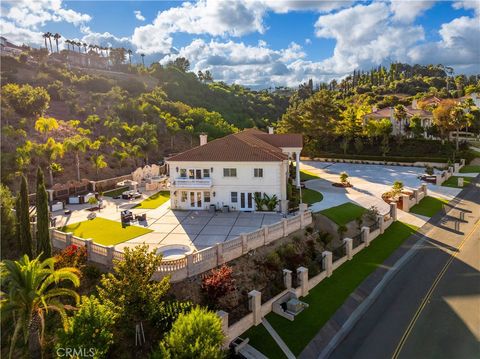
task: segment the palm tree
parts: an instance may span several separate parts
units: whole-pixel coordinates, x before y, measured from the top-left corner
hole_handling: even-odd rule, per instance
[[[50,32],[47,32],[48,38],[50,45],[51,53],[53,53],[53,48],[51,40],[51,37],[54,35]]]
[[[84,52],[87,53],[87,43],[84,43],[82,44],[84,48]]]
[[[103,154],[96,154],[91,157],[91,160],[96,172],[96,178],[98,181],[99,177],[99,170],[104,168],[108,165]]]
[[[397,122],[399,125],[399,135],[402,136],[402,122],[406,119],[407,115],[407,113],[404,106],[399,104],[400,105],[395,106],[394,111],[394,117]]]
[[[47,39],[49,35],[48,36],[48,32],[44,33],[43,32],[42,37],[44,38],[45,44],[45,48],[47,49],[47,53],[48,51]]]
[[[143,53],[139,55],[142,57],[142,62],[144,68],[145,66],[144,59],[145,55],[145,53],[144,55]]]
[[[25,346],[28,342],[29,358],[41,358],[41,346],[44,338],[45,314],[52,311],[59,313],[64,322],[66,318],[66,309],[71,309],[60,301],[64,298],[74,299],[77,304],[80,297],[74,290],[59,286],[60,283],[70,283],[78,287],[80,282],[78,269],[67,267],[59,269],[54,269],[55,259],[51,258],[41,261],[39,256],[31,261],[26,254],[18,261],[5,260],[0,264],[1,282],[1,288],[5,288],[6,292],[2,292],[1,311],[3,318],[10,317],[14,325],[14,330],[10,345],[9,358],[12,358],[15,345],[19,335],[23,332]]]
[[[80,42],[76,42],[77,48],[78,46],[79,53],[81,53],[81,49],[82,43]]]
[[[46,141],[48,133],[54,130],[58,129],[59,125],[57,120],[55,118],[51,117],[40,117],[35,123],[35,130],[39,132],[44,135],[44,140]]]
[[[67,50],[70,51],[70,48],[71,40],[67,39],[66,41],[65,39],[65,43],[67,44]]]
[[[47,168],[49,175],[50,188],[54,186],[53,172],[58,172],[59,166],[58,164],[54,162],[57,158],[63,157],[64,153],[64,147],[62,143],[54,141],[56,140],[50,137],[40,148],[42,154],[47,161],[48,165]]]
[[[80,175],[80,153],[86,151],[90,144],[90,140],[88,138],[81,135],[76,135],[66,139],[64,142],[65,149],[74,153],[77,172],[77,180],[79,181],[81,180]]]
[[[59,52],[58,41],[61,37],[61,35],[57,33],[56,32],[53,36],[54,39],[56,43],[57,54]]]

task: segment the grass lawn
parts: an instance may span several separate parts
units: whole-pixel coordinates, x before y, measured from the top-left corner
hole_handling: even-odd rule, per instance
[[[448,203],[448,200],[427,196],[421,200],[418,204],[414,205],[410,210],[410,212],[424,216],[431,217],[435,214],[442,209],[442,205]]]
[[[104,196],[108,197],[112,197],[120,196],[121,194],[129,189],[129,187],[120,187],[122,188],[118,188],[108,191],[104,192],[103,195]]]
[[[352,260],[348,261],[335,271],[331,277],[324,280],[309,292],[309,295],[301,300],[309,304],[309,308],[300,313],[292,322],[274,313],[268,314],[266,318],[295,355],[299,355],[304,348],[313,338],[322,327],[339,308],[360,283],[379,266],[411,235],[415,232],[417,228],[400,222],[394,222],[386,231],[372,242],[369,247],[358,253]],[[273,346],[267,344],[269,333],[262,327],[258,326],[250,329],[241,336],[245,338],[250,338],[250,344],[272,359],[276,357]]]
[[[350,222],[354,220],[366,212],[366,209],[362,207],[352,203],[348,202],[338,206],[333,207],[323,210],[319,212],[327,217],[339,225],[345,225]]]
[[[161,205],[168,201],[170,198],[170,192],[168,191],[160,191],[149,197],[138,204],[133,208],[153,209],[157,208]]]
[[[467,186],[471,183],[472,179],[471,177],[462,177],[464,180],[464,186],[462,187],[458,187],[458,178],[461,176],[453,176],[449,178],[449,179],[442,183],[442,186],[456,188],[462,188]]]
[[[318,192],[318,191],[306,188],[302,188],[302,199],[304,203],[311,204],[322,201],[323,197],[322,193]]]
[[[152,230],[136,226],[127,226],[122,229],[122,223],[98,217],[91,220],[89,220],[64,226],[59,230],[66,232],[72,232],[75,236],[80,237],[85,239],[92,238],[95,243],[106,245],[115,245],[148,233],[152,232]]]
[[[480,173],[480,165],[466,165],[460,169],[460,173]]]
[[[300,177],[301,181],[305,181],[315,179],[319,179],[320,177],[312,172],[305,170],[300,170]]]

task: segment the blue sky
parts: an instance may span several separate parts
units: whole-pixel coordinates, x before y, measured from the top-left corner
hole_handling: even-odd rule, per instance
[[[480,0],[453,1],[395,0],[390,1],[254,0],[202,0],[189,2],[173,1],[100,1],[18,0],[14,2],[2,2],[1,34],[14,42],[42,46],[41,32],[47,31],[60,33],[63,39],[77,39],[89,43],[130,48],[135,52],[134,60],[140,61],[139,53],[145,53],[147,62],[159,61],[165,63],[180,55],[189,58],[193,70],[211,70],[215,79],[239,83],[258,88],[279,85],[295,86],[309,78],[319,81],[327,81],[344,76],[355,69],[368,69],[379,64],[387,64],[393,61],[413,63],[442,63],[454,66],[457,72],[479,73],[480,45]]]

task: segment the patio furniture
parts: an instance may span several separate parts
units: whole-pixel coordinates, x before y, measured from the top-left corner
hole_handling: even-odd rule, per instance
[[[215,213],[216,211],[216,206],[215,204],[211,204],[209,207],[209,212],[211,213]]]
[[[65,215],[70,215],[71,214],[71,210],[70,209],[66,209],[64,212]]]
[[[222,212],[225,213],[229,212],[229,207],[228,205],[224,205],[222,208]]]
[[[134,220],[134,218],[132,212],[128,210],[125,210],[121,212],[121,222],[124,223],[129,223],[129,222]]]
[[[146,221],[146,213],[142,213],[144,214],[137,215],[135,216],[135,220],[140,221],[138,222],[142,222]]]
[[[86,217],[90,220],[94,220],[92,219],[96,218],[96,213],[93,212],[91,213]]]

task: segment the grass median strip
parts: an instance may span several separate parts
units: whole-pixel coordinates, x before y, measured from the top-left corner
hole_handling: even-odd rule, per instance
[[[94,218],[94,219],[71,224],[60,228],[61,231],[66,232],[72,232],[74,236],[86,239],[92,238],[95,243],[103,245],[115,245],[140,236],[152,232],[152,230],[137,226],[131,225],[123,228],[120,222],[110,220],[99,217]]]
[[[340,307],[348,297],[364,279],[385,261],[408,237],[416,232],[416,227],[400,222],[395,222],[381,235],[374,240],[369,247],[363,250],[337,269],[330,278],[324,280],[309,292],[309,295],[301,300],[309,304],[309,308],[300,313],[293,322],[287,320],[273,313],[268,314],[266,318],[294,354],[298,356],[306,346],[323,326]],[[272,359],[276,354],[273,350],[273,346],[267,344],[269,334],[262,326],[252,328],[241,336],[250,338],[250,344]]]
[[[345,225],[359,217],[366,212],[366,209],[353,203],[348,202],[340,205],[323,210],[319,212],[327,217],[339,225]]]
[[[442,186],[447,187],[458,188],[462,188],[467,186],[471,183],[472,179],[471,177],[453,176],[449,178],[449,179],[442,183]],[[463,187],[459,187],[458,184],[458,179],[459,177],[463,178],[464,184],[463,182]]]
[[[463,167],[462,167],[459,172],[462,173],[480,173],[480,165],[467,165]]]
[[[448,203],[448,200],[438,198],[429,196],[427,196],[421,200],[418,204],[414,205],[410,210],[410,212],[424,216],[431,217],[435,214],[442,209],[442,205]]]

